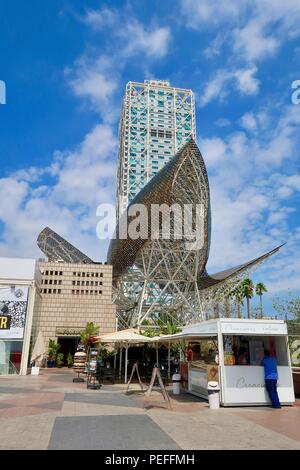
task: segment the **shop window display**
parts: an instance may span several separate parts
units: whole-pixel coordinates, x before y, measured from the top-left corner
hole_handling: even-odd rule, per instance
[[[0,375],[18,374],[20,371],[22,352],[23,341],[14,341],[0,340]]]
[[[228,366],[240,366],[247,365],[254,366],[261,365],[264,355],[264,349],[270,350],[271,356],[276,356],[278,365],[288,366],[288,359],[286,349],[285,338],[280,336],[276,337],[256,336],[223,335],[224,359],[224,364]]]

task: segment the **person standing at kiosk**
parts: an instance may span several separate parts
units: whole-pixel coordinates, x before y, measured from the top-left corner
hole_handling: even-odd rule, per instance
[[[266,388],[272,403],[272,407],[277,409],[282,407],[281,406],[278,395],[277,388],[278,373],[277,368],[277,361],[275,357],[270,355],[270,351],[266,350],[264,352],[264,358],[262,364],[264,367],[265,380]]]

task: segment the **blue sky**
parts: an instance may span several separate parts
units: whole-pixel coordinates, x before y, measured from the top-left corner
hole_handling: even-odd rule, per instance
[[[117,154],[117,136],[122,96],[127,82],[155,78],[169,80],[174,86],[192,88],[196,94],[197,139],[209,172],[212,204],[213,226],[209,272],[214,272],[255,257],[283,242],[288,244],[256,272],[254,279],[266,282],[270,292],[266,297],[268,308],[275,293],[284,295],[289,287],[296,293],[300,290],[300,233],[299,210],[300,172],[300,106],[291,103],[292,81],[300,79],[300,0],[185,0],[109,2],[94,1],[32,0],[3,0],[0,4],[0,79],[5,81],[7,89],[7,103],[0,106],[0,162],[1,168],[0,203],[0,256],[39,257],[40,253],[35,242],[38,233],[47,224],[96,260],[105,260],[107,243],[96,238],[96,207],[103,202],[114,202]]]

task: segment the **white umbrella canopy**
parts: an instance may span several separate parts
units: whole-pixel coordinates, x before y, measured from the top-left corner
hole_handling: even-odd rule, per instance
[[[31,363],[35,362],[36,363],[41,363],[43,359],[43,357],[46,352],[46,350],[44,338],[42,331],[41,330],[38,334],[33,350],[31,356]]]
[[[152,342],[153,338],[148,337],[140,334],[133,328],[127,329],[101,335],[95,337],[94,339],[96,342],[107,343],[125,343],[130,344],[145,343]]]
[[[125,383],[127,383],[128,359],[128,349],[130,345],[135,344],[148,343],[152,342],[152,338],[147,337],[139,334],[135,328],[131,328],[101,335],[94,338],[95,342],[120,344],[121,347],[120,352],[120,371],[121,369],[121,357],[122,346],[125,346]]]

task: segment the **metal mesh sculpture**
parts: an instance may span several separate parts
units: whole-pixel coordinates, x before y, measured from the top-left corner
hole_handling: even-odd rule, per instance
[[[59,262],[78,263],[84,263],[89,264],[94,263],[91,259],[51,229],[49,227],[45,227],[40,233],[37,239],[37,244],[43,253],[47,256],[49,261]]]
[[[209,183],[203,158],[195,142],[191,140],[166,164],[136,196],[123,215],[117,227],[115,238],[111,240],[108,255],[108,262],[113,264],[113,283],[114,297],[121,327],[140,325],[147,323],[154,325],[158,323],[170,321],[179,325],[200,321],[216,315],[215,306],[227,299],[231,290],[255,267],[277,251],[280,247],[244,264],[212,276],[207,275],[206,268],[210,244],[210,228],[211,224]],[[170,212],[170,224],[167,238],[163,218],[153,220],[152,205],[164,205],[170,207],[179,207],[181,214],[186,214],[192,223],[187,228],[177,223],[177,215],[175,210]],[[145,236],[134,239],[120,236],[136,217],[131,214],[131,209],[137,204],[143,205],[146,209],[147,217],[142,218],[140,230]],[[201,223],[197,235],[197,241],[193,242],[199,216],[195,207],[201,207]]]

